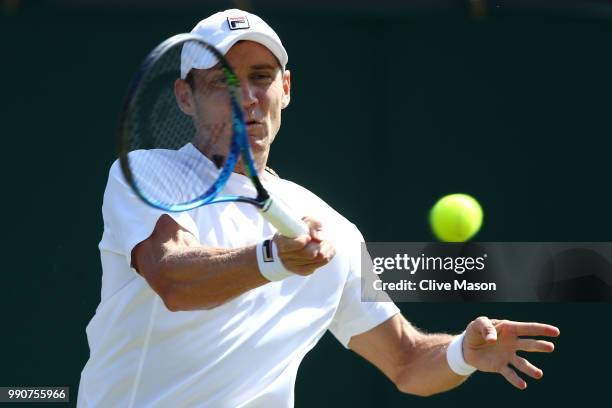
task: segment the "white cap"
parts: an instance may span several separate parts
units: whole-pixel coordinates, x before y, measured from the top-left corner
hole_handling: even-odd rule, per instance
[[[288,61],[288,55],[275,31],[258,16],[238,9],[229,9],[215,14],[199,22],[190,33],[198,35],[225,55],[233,45],[242,40],[248,40],[260,43],[269,49],[275,56],[284,70]],[[183,49],[181,56],[181,78],[185,79],[191,69],[207,69],[213,66],[214,62],[210,55],[202,52],[194,52],[187,44]]]

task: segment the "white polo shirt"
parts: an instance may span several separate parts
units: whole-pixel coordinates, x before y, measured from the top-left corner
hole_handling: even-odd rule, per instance
[[[321,220],[327,236],[336,247],[337,253],[331,262],[308,277],[295,276],[254,289],[212,310],[170,312],[144,279],[131,266],[130,254],[134,246],[149,237],[158,219],[164,212],[151,208],[140,201],[126,183],[117,162],[111,168],[103,202],[104,233],[99,246],[103,271],[101,301],[87,328],[90,357],[82,372],[78,398],[79,407],[293,407],[295,375],[302,359],[328,329],[346,348],[351,337],[375,327],[400,311],[392,302],[361,302],[359,245],[363,238],[355,227],[308,190],[280,178],[267,182],[266,187],[276,197],[280,197],[300,215],[309,215]],[[252,205],[240,203],[223,203],[201,207],[188,212],[169,215],[196,236],[203,245],[230,248],[251,245],[274,233],[274,228],[261,217]],[[254,196],[255,191],[247,177],[233,173],[223,193]]]

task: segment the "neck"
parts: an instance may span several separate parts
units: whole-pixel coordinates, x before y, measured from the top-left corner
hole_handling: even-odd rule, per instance
[[[266,179],[267,176],[268,178],[268,174],[265,170],[266,166],[266,162],[261,163],[257,161],[255,161],[254,165],[258,175],[261,179]],[[235,169],[234,167],[234,172],[240,174],[247,176],[246,168],[243,164],[242,158],[240,158],[237,163]]]

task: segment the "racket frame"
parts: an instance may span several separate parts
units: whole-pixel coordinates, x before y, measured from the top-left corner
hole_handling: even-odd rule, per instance
[[[222,54],[199,35],[189,33],[175,35],[162,42],[149,54],[141,65],[131,81],[123,105],[120,117],[118,153],[121,168],[127,182],[142,200],[154,207],[168,212],[179,212],[191,210],[204,205],[222,202],[246,202],[262,209],[269,205],[269,195],[263,186],[259,178],[248,143],[247,131],[242,108],[242,100],[239,80]],[[129,153],[129,123],[130,115],[134,110],[134,105],[148,75],[157,62],[171,49],[189,41],[196,41],[206,48],[217,59],[228,82],[228,86],[232,108],[232,140],[229,153],[217,179],[209,189],[199,196],[187,202],[169,205],[146,195],[139,186],[131,171]],[[257,196],[253,198],[233,195],[218,196],[230,177],[237,163],[241,157],[246,172],[257,192]]]

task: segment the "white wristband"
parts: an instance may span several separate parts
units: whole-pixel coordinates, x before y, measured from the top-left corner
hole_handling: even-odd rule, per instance
[[[270,281],[278,281],[294,275],[293,273],[286,269],[278,255],[278,249],[271,237],[257,244],[256,249],[257,260],[260,272],[264,277]]]
[[[464,376],[468,376],[477,370],[476,368],[470,365],[464,360],[463,353],[463,343],[465,332],[455,337],[450,343],[446,353],[447,361],[452,371],[459,375]]]

